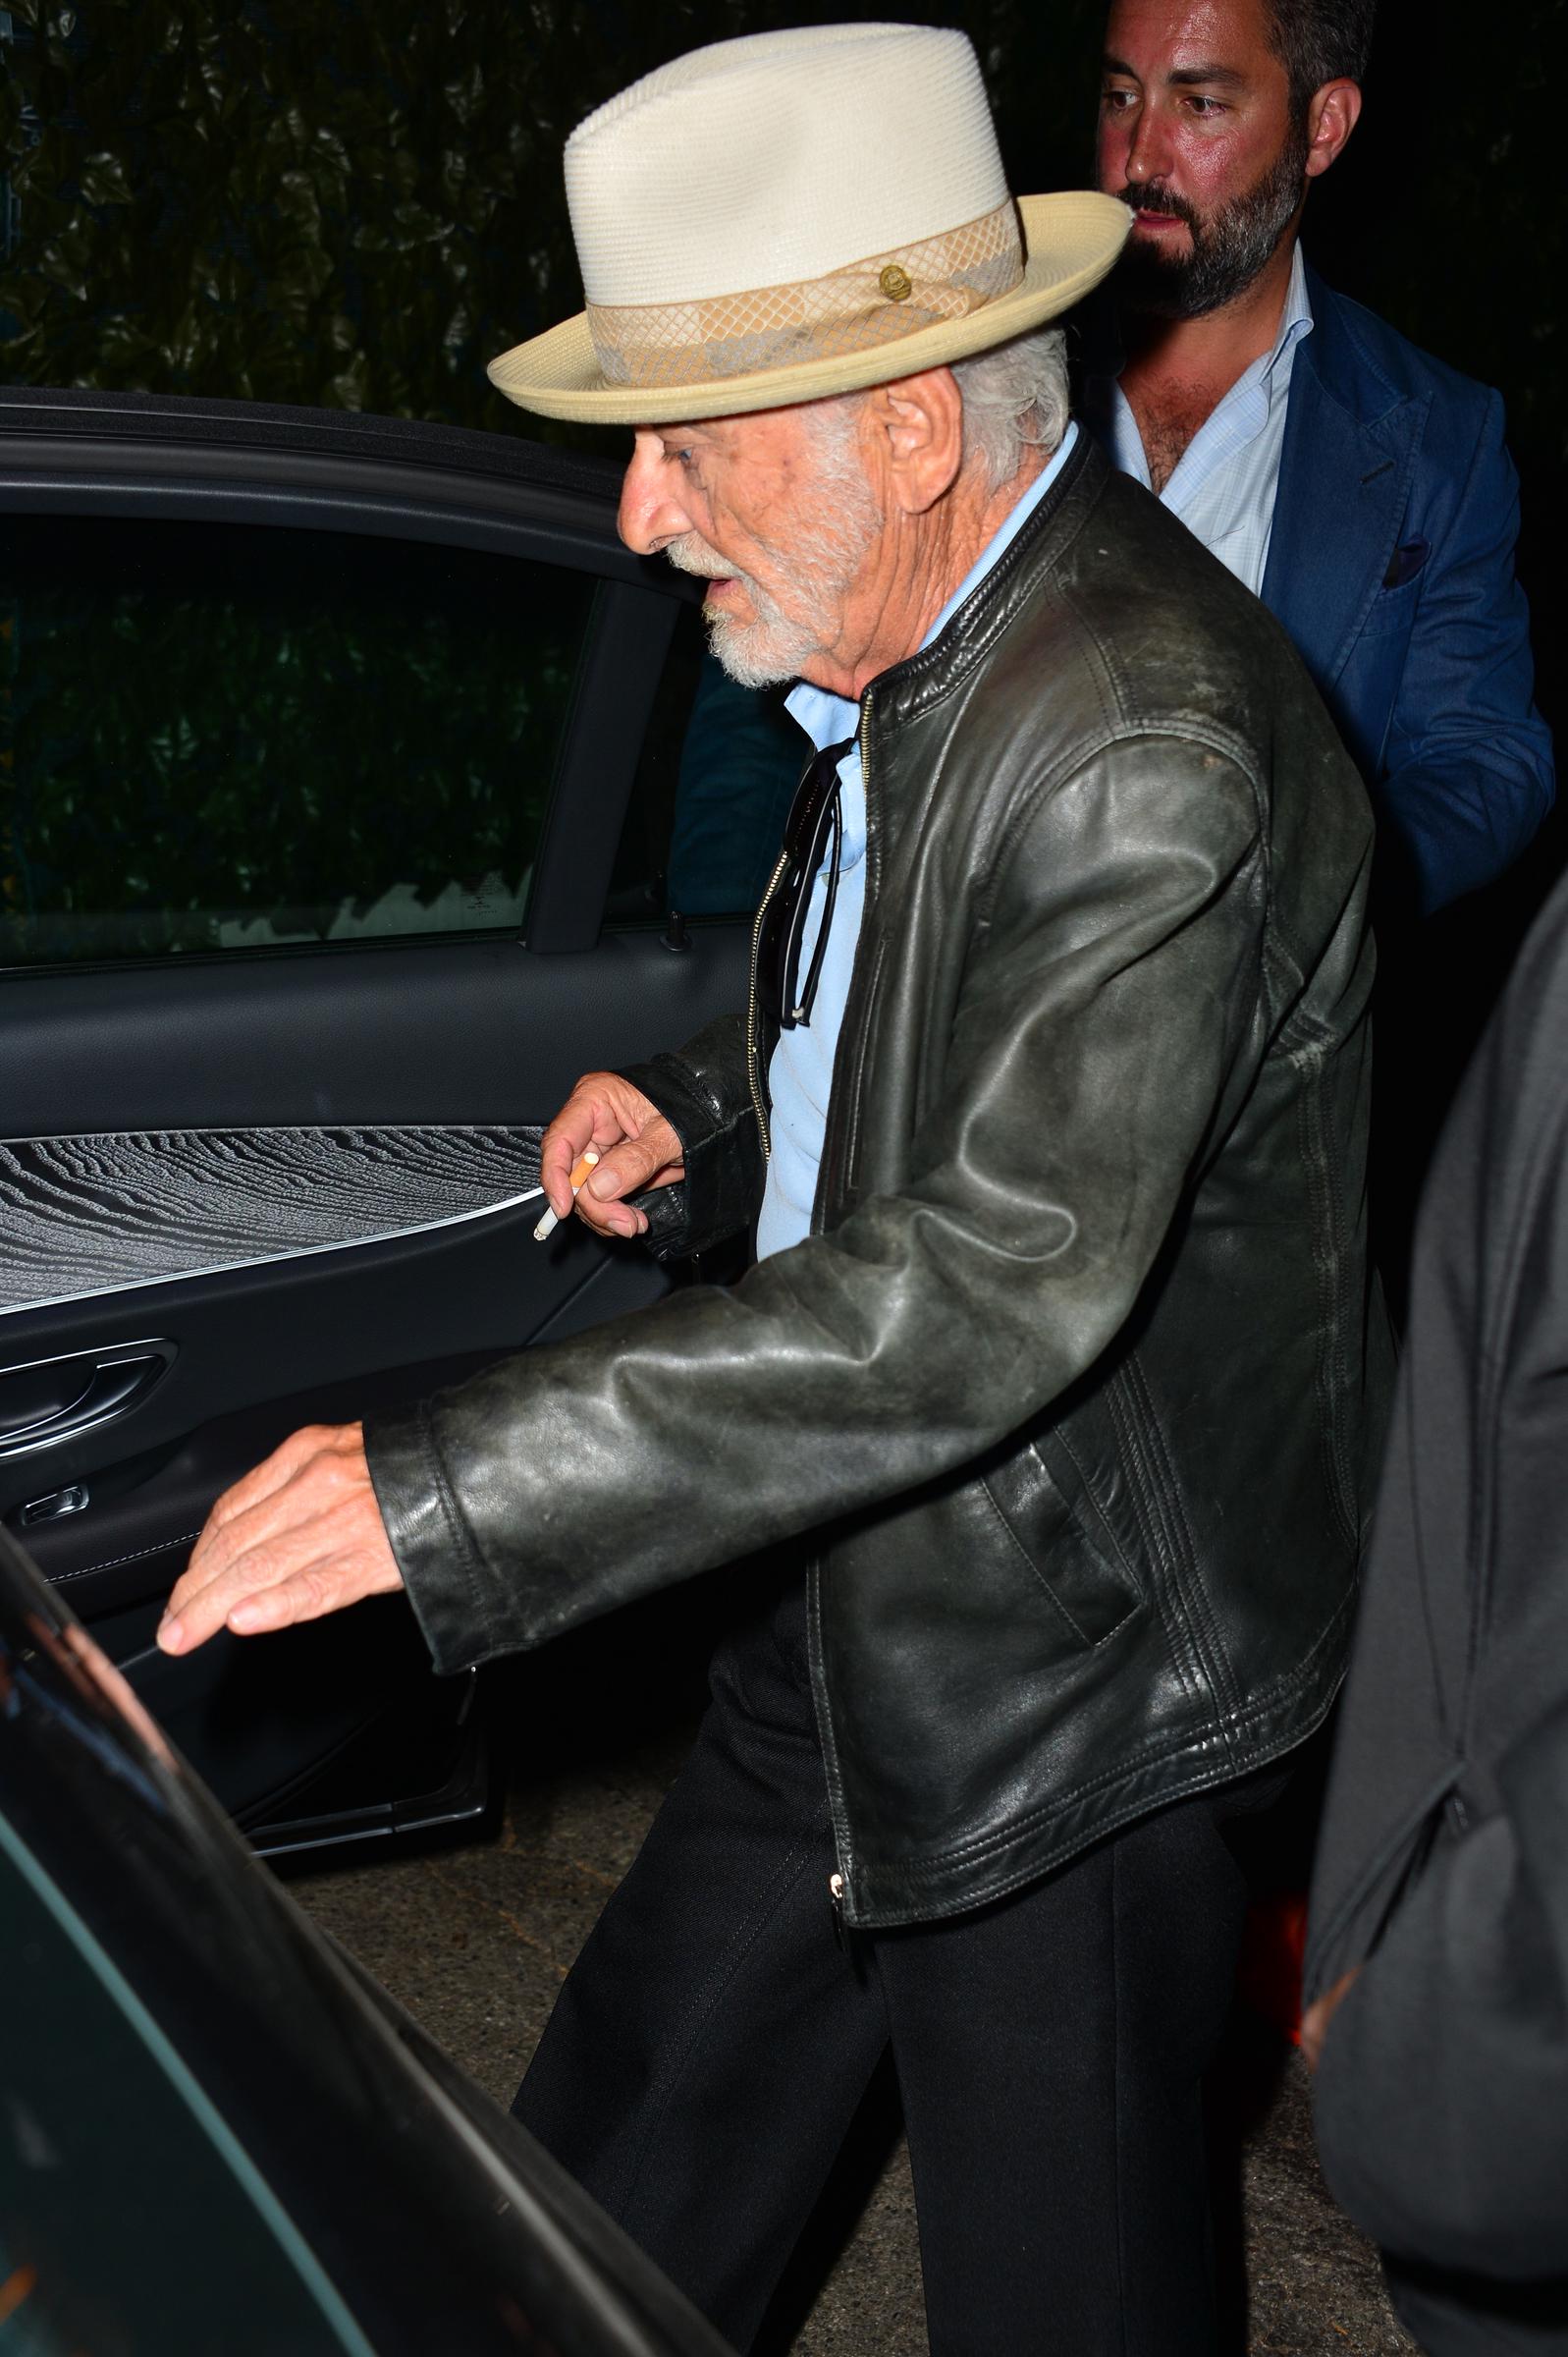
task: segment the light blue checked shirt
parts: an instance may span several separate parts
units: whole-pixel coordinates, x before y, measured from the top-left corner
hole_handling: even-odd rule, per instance
[[[1297,243],[1278,334],[1271,351],[1252,362],[1217,406],[1188,446],[1160,495],[1162,503],[1255,594],[1260,593],[1268,560],[1294,352],[1313,325],[1301,249]],[[1086,421],[1114,465],[1148,487],[1150,472],[1136,420],[1115,377],[1101,375],[1086,380],[1084,409]]]
[[[863,915],[867,820],[861,759],[857,740],[838,763],[842,839],[838,894],[810,1022],[781,1032],[769,1067],[772,1146],[757,1238],[758,1260],[803,1240],[810,1232],[835,1057]],[[921,646],[929,645],[1000,559],[1043,499],[1075,444],[1078,428],[1071,423],[1059,449],[1008,515],[925,634]],[[785,705],[818,749],[857,736],[859,705],[803,682],[789,692]],[[801,946],[800,971],[808,971],[826,896],[826,863],[815,879]]]

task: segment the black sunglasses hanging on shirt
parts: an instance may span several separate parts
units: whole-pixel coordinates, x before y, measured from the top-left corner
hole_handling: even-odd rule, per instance
[[[783,851],[784,865],[759,915],[755,965],[758,999],[766,1015],[782,1031],[808,1024],[820,980],[837,896],[841,859],[842,832],[838,763],[855,743],[853,737],[818,751],[804,772],[785,824]],[[812,884],[831,843],[822,920],[803,981],[799,972],[805,927],[812,898]]]

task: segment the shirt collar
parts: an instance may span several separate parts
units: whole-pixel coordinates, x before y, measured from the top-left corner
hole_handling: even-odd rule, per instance
[[[1018,499],[929,628],[921,642],[922,650],[931,643],[998,563],[1044,499],[1074,447],[1079,431],[1076,421],[1069,421],[1065,436],[1046,467]],[[786,708],[819,749],[856,735],[858,724],[858,703],[806,682],[798,682],[784,699]]]
[[[1262,372],[1265,379],[1271,378],[1280,358],[1311,331],[1314,323],[1299,238],[1294,244],[1292,264],[1278,335]]]
[[[1278,330],[1271,351],[1252,361],[1221,398],[1194,440],[1199,450],[1212,449],[1216,418],[1244,442],[1262,430],[1276,400],[1283,399],[1294,361],[1279,370],[1314,325],[1300,240],[1293,246],[1292,264]],[[1104,365],[1085,376],[1084,408],[1094,429],[1117,468],[1148,487],[1151,478],[1139,429],[1119,381],[1124,359],[1119,341],[1119,324],[1115,324],[1115,343],[1105,342],[1099,356]],[[1162,495],[1170,505],[1173,485],[1190,487],[1193,477],[1185,456]]]

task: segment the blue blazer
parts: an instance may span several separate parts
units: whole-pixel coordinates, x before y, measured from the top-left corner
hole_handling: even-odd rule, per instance
[[[1519,510],[1517,476],[1504,447],[1501,398],[1432,358],[1368,310],[1334,293],[1308,271],[1313,329],[1296,348],[1263,598],[1290,632],[1373,793],[1386,863],[1392,853],[1421,908],[1434,909],[1501,874],[1528,846],[1555,798],[1551,736],[1534,706],[1528,612],[1513,567]]]

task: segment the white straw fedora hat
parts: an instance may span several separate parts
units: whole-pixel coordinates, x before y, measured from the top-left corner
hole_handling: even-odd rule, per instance
[[[1119,199],[1086,192],[1013,199],[1008,193],[976,55],[961,31],[854,23],[755,35],[704,47],[647,76],[583,121],[565,148],[567,192],[587,304],[583,313],[499,356],[487,373],[510,400],[546,415],[592,422],[648,424],[769,409],[854,390],[976,354],[1060,314],[1108,273],[1132,222]]]

